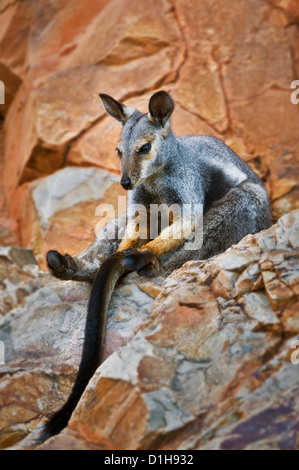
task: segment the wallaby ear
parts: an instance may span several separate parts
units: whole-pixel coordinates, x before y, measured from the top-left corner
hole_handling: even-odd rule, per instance
[[[135,111],[135,109],[131,107],[126,106],[115,100],[115,99],[108,95],[104,94],[99,95],[108,114],[120,122],[124,125],[125,123],[129,118]]]
[[[149,104],[149,119],[155,124],[164,127],[168,122],[174,110],[175,106],[174,101],[168,93],[164,91],[161,91],[154,94],[151,98]]]

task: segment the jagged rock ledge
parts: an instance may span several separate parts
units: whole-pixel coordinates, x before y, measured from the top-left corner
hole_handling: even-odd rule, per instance
[[[245,239],[222,254],[204,262],[189,262],[166,279],[158,278],[150,281],[131,273],[118,287],[111,305],[107,327],[106,360],[96,372],[65,431],[38,447],[47,449],[298,449],[299,403],[299,365],[292,358],[299,359],[294,342],[299,336],[299,266],[298,259],[299,237],[299,211],[294,211],[279,220],[271,229]],[[6,364],[0,368],[0,422],[2,447],[27,448],[33,445],[34,430],[47,414],[60,406],[68,395],[80,357],[89,285],[58,281],[29,264],[28,251],[5,248],[0,254],[1,284],[6,286],[1,301],[2,311],[0,337],[6,347]]]

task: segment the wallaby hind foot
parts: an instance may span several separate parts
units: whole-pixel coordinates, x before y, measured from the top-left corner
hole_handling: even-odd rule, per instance
[[[62,255],[58,252],[54,250],[50,250],[46,256],[48,267],[51,274],[55,277],[62,280],[73,280],[78,270],[77,265],[75,261],[70,255],[66,254],[67,255]]]

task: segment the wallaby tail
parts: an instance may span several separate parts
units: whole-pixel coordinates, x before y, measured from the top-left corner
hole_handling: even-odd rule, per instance
[[[155,257],[152,253],[133,250],[126,250],[122,252],[116,252],[106,259],[97,273],[92,288],[88,308],[85,330],[85,334],[82,355],[76,379],[69,397],[64,405],[58,411],[54,413],[46,423],[44,427],[43,440],[57,434],[66,426],[84,391],[89,381],[101,362],[104,342],[107,315],[109,303],[116,284],[121,276],[136,269],[142,269],[143,267],[156,261]]]

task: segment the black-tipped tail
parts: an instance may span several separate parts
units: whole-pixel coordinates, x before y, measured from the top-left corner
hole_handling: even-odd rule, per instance
[[[51,416],[45,425],[44,431],[44,435],[49,437],[59,433],[66,426],[84,391],[89,381],[100,364],[104,340],[107,312],[110,299],[116,284],[120,276],[132,269],[127,266],[122,264],[121,262],[125,255],[120,253],[115,253],[107,259],[99,270],[93,284],[89,301],[86,321],[84,342],[81,360],[77,376],[70,395],[65,404],[56,412]]]
[[[151,265],[157,271],[156,263],[158,262],[152,252],[146,251],[131,250],[124,252],[117,252],[107,258],[99,270],[93,284],[89,301],[86,321],[84,342],[82,355],[80,364],[76,379],[69,397],[65,404],[56,412],[52,415],[45,425],[44,430],[45,441],[48,438],[57,434],[65,428],[83,393],[89,381],[101,362],[105,334],[107,313],[110,300],[116,284],[121,276],[136,269],[140,270],[146,266]]]

